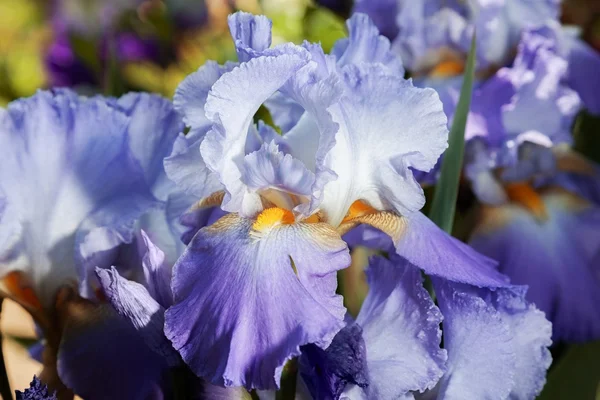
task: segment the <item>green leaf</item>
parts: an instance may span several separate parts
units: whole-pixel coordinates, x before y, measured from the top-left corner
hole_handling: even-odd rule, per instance
[[[429,217],[441,228],[451,234],[455,214],[458,189],[462,167],[464,150],[464,134],[471,101],[474,77],[475,56],[476,48],[475,35],[473,35],[470,52],[468,56],[464,78],[459,101],[453,119],[452,125],[449,136],[449,146],[443,156],[440,177],[435,192]]]
[[[537,400],[581,399],[600,399],[600,341],[590,343],[574,345],[570,346],[566,353],[549,373],[547,383]]]

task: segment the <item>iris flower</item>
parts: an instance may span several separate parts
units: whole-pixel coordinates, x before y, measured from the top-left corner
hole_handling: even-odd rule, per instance
[[[172,287],[174,304],[165,313],[165,334],[193,372],[216,385],[264,389],[278,388],[284,364],[307,344],[326,350],[346,324],[342,297],[336,294],[336,272],[350,265],[349,249],[341,236],[362,223],[375,227],[389,235],[393,257],[414,268],[413,279],[420,269],[437,281],[448,299],[447,313],[473,320],[476,330],[466,332],[458,322],[456,346],[470,346],[473,340],[483,338],[490,350],[505,345],[492,369],[484,359],[481,363],[491,375],[504,374],[502,394],[539,392],[548,363],[549,324],[537,310],[523,301],[524,288],[510,285],[506,277],[497,272],[494,263],[443,232],[418,211],[426,201],[412,170],[429,171],[447,146],[447,120],[435,90],[417,88],[403,78],[404,70],[387,41],[365,15],[356,15],[348,21],[349,38],[340,40],[328,55],[317,44],[285,44],[271,48],[270,20],[239,12],[228,19],[240,62],[223,65],[209,62],[181,83],[174,100],[190,130],[185,142],[165,162],[167,173],[178,185],[201,199],[195,209],[218,206],[228,213],[211,225],[198,230],[173,268]],[[458,386],[464,361],[446,362],[456,350],[439,348],[438,318],[418,311],[407,318],[406,334],[413,341],[401,349],[420,354],[405,365],[405,371],[420,366],[393,394],[432,389],[444,374]],[[254,124],[253,117],[262,104],[269,109],[283,136],[263,123]],[[487,313],[503,327],[499,330],[478,319]],[[530,330],[521,330],[520,322],[538,326]],[[434,334],[419,334],[421,328]]]
[[[371,16],[390,32],[399,32],[392,37],[395,49],[401,56],[406,67],[414,73],[436,77],[446,77],[462,73],[473,33],[477,31],[477,70],[482,74],[489,68],[504,66],[512,59],[512,54],[519,41],[522,30],[528,27],[542,24],[549,20],[557,20],[560,10],[560,0],[495,0],[489,1],[477,0],[459,1],[426,0],[406,1],[375,0],[377,1],[358,1],[354,11],[366,13]]]
[[[83,98],[68,90],[39,91],[34,97],[13,101],[0,115],[0,268],[3,295],[14,299],[32,313],[45,338],[43,381],[58,389],[66,390],[59,380],[85,398],[113,398],[120,395],[127,397],[154,390],[161,378],[163,360],[142,343],[138,333],[105,303],[94,273],[94,268],[115,266],[132,279],[139,276],[146,251],[140,228],[146,229],[150,237],[168,249],[171,264],[177,256],[177,238],[184,228],[176,222],[178,215],[177,208],[186,209],[185,196],[179,197],[166,177],[161,160],[170,152],[183,126],[180,117],[167,99],[145,94],[130,94],[119,99]],[[125,360],[120,357],[125,352],[130,356]]]
[[[567,61],[560,56],[552,29],[543,27],[525,32],[513,67],[502,69],[474,94],[473,107],[469,118],[466,174],[477,197],[483,204],[477,226],[470,241],[473,247],[500,262],[500,270],[509,276],[513,282],[529,286],[528,299],[542,309],[553,323],[555,339],[582,341],[596,338],[600,335],[599,316],[597,308],[599,284],[596,259],[600,246],[600,210],[596,199],[590,196],[590,182],[597,181],[597,167],[569,149],[571,141],[570,129],[581,104],[578,95],[563,83],[568,69]]]

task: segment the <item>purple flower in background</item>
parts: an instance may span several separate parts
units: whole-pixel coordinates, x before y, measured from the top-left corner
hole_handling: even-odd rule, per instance
[[[17,400],[57,400],[56,393],[51,394],[46,385],[41,382],[37,376],[34,377],[30,384],[30,387],[26,389],[22,392],[17,390],[15,394]]]
[[[355,342],[349,346],[357,356],[363,354],[356,332],[371,332],[367,317],[357,319],[360,328],[346,328],[341,298],[335,294],[337,270],[347,267],[350,261],[347,246],[340,236],[361,224],[374,226],[389,235],[394,261],[393,272],[399,272],[406,263],[412,268],[411,279],[419,278],[419,268],[439,280],[440,287],[449,287],[449,294],[468,291],[472,302],[498,320],[508,313],[500,342],[506,342],[518,329],[515,320],[549,326],[536,309],[523,302],[523,288],[512,286],[495,268],[495,263],[441,231],[418,210],[424,205],[423,193],[411,170],[430,171],[447,145],[447,120],[434,90],[417,88],[403,78],[404,70],[389,44],[365,15],[356,15],[348,21],[349,38],[340,40],[328,56],[318,45],[308,43],[298,46],[288,43],[271,48],[270,20],[238,12],[228,20],[240,62],[223,65],[209,62],[181,83],[173,100],[191,131],[165,162],[167,173],[180,187],[202,199],[199,207],[218,206],[229,214],[196,232],[173,270],[172,284],[174,305],[165,312],[165,333],[193,372],[217,385],[265,389],[277,388],[284,363],[309,345],[320,358],[331,348],[346,347],[335,340],[336,334]],[[436,335],[439,319],[430,320],[417,310],[402,334],[409,336],[425,325],[434,332],[433,336],[419,337],[413,343],[427,343],[422,355],[434,364],[423,360],[417,373],[407,372],[407,380],[379,390],[376,383],[368,391],[399,394],[433,388],[446,368]],[[507,374],[523,361],[518,355],[524,351],[542,354],[547,360],[548,329],[543,329],[519,342],[523,350],[506,349],[506,355],[494,364],[494,372]],[[502,394],[539,392],[547,362],[522,367],[529,382],[519,382],[511,375],[502,382]],[[358,384],[387,381],[377,368],[368,364],[371,339],[365,338],[368,373],[347,366],[333,370],[347,378],[355,372],[363,375],[353,380]],[[284,133],[280,136],[266,124],[254,124],[253,116],[263,103]],[[448,308],[457,307],[456,315],[471,315],[473,308],[448,300]],[[329,378],[321,387],[337,392],[344,386]],[[422,289],[408,293],[424,301]],[[405,372],[417,366],[409,359]]]
[[[355,6],[355,12],[364,12],[373,18],[379,28],[386,32],[398,31],[397,35],[389,36],[407,68],[415,73],[440,77],[460,74],[469,49],[473,33],[477,31],[477,61],[478,69],[483,70],[489,67],[506,65],[511,59],[511,53],[518,43],[522,30],[528,27],[542,24],[549,20],[557,20],[560,8],[558,0],[498,0],[486,1],[478,0],[465,2],[456,0],[448,1],[432,0],[403,1],[399,0],[379,0],[375,1],[358,1]]]
[[[589,340],[600,336],[599,314],[597,310],[599,282],[594,258],[600,249],[600,210],[597,205],[581,196],[573,176],[592,177],[598,174],[592,165],[568,150],[571,139],[570,130],[581,103],[576,93],[567,86],[568,67],[551,28],[546,26],[524,31],[513,66],[501,69],[475,90],[466,130],[465,173],[477,198],[482,205],[477,226],[469,242],[475,249],[499,261],[500,271],[509,276],[514,284],[528,285],[527,299],[537,305],[553,323],[555,340]],[[456,102],[458,88],[447,86],[440,91],[442,99],[446,100],[445,109],[452,115]]]

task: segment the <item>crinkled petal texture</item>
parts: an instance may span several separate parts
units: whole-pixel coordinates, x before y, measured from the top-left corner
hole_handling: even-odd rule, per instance
[[[130,118],[101,98],[83,99],[66,90],[52,92],[42,91],[32,97],[14,102],[0,112],[0,191],[5,197],[6,207],[11,213],[0,222],[0,236],[3,240],[0,256],[3,271],[22,270],[30,276],[43,303],[50,302],[57,287],[68,279],[76,279],[76,266],[100,251],[105,251],[132,239],[133,222],[156,203],[145,181],[142,169],[129,150],[127,128]]]
[[[249,191],[241,179],[246,153],[246,144],[249,130],[253,124],[253,116],[262,104],[281,87],[301,68],[307,64],[309,55],[307,51],[299,47],[289,47],[289,53],[280,54],[275,56],[260,56],[242,64],[230,72],[225,74],[213,86],[209,94],[206,105],[206,115],[214,124],[201,144],[201,154],[208,167],[217,174],[226,191],[222,206],[225,211],[240,212],[246,216],[251,216],[262,208],[258,194]]]
[[[440,308],[444,316],[443,328],[444,334],[444,346],[448,353],[447,372],[438,384],[437,399],[498,398],[532,399],[540,392],[545,382],[545,373],[551,362],[551,356],[547,348],[551,343],[551,324],[545,319],[544,314],[523,300],[525,288],[498,289],[494,291],[453,283],[435,278],[434,285]]]
[[[497,76],[510,82],[515,87],[515,93],[510,102],[502,107],[502,121],[509,140],[529,131],[536,131],[546,136],[555,144],[571,141],[571,126],[575,115],[581,106],[579,97],[562,83],[567,77],[567,60],[558,54],[556,33],[553,25],[547,25],[524,31],[513,66],[499,70]],[[533,119],[530,115],[544,115],[545,118]]]
[[[343,327],[344,310],[341,297],[335,294],[337,283],[335,271],[347,267],[350,261],[347,247],[335,231],[326,224],[283,224],[265,228],[259,221],[253,226],[254,221],[230,214],[198,232],[174,268],[172,286],[175,303],[166,313],[165,332],[185,361],[196,374],[218,385],[271,389],[278,387],[283,366],[288,359],[300,353],[299,346],[314,343],[321,347],[328,346],[337,332]]]
[[[432,89],[415,88],[410,81],[388,74],[383,67],[375,65],[364,65],[360,68],[349,64],[342,70],[346,89],[339,102],[330,108],[333,119],[340,126],[334,147],[327,153],[325,164],[337,175],[337,179],[328,183],[324,189],[324,197],[321,206],[329,223],[336,226],[341,222],[352,203],[357,200],[364,200],[377,210],[393,210],[403,215],[420,209],[425,201],[422,189],[414,177],[411,168],[423,171],[431,169],[447,146],[447,120],[437,93]]]
[[[122,318],[107,304],[98,306],[84,301],[84,303],[70,303],[66,311],[68,315],[59,349],[57,362],[58,372],[62,381],[78,395],[87,399],[164,399],[163,390],[170,390],[165,384],[167,365],[162,358],[147,346],[142,338],[129,322]]]
[[[139,333],[149,348],[165,359],[170,366],[177,366],[181,361],[164,334],[164,315],[165,309],[150,294],[147,288],[141,284],[121,277],[114,267],[109,270],[97,268],[96,270],[102,288],[106,296],[115,310],[131,324]]]
[[[525,209],[515,205],[484,209],[481,222],[470,239],[470,244],[479,251],[499,261],[501,271],[511,277],[511,282],[530,286],[526,297],[543,310],[554,325],[554,338],[571,341],[593,340],[600,337],[600,311],[597,306],[600,301],[600,283],[597,260],[600,249],[600,234],[599,227],[600,210],[574,195],[566,193],[549,193],[542,197],[548,218],[541,220],[537,219]]]
[[[130,117],[128,128],[131,151],[142,167],[148,184],[153,187],[156,196],[164,200],[157,192],[165,184],[161,181],[165,179],[163,159],[171,153],[173,144],[184,127],[180,114],[175,110],[171,101],[160,96],[147,93],[129,93],[118,99],[117,103]]]
[[[422,285],[422,277],[419,269],[396,256],[392,256],[391,261],[381,257],[372,258],[367,274],[370,288],[356,321],[363,329],[363,336],[367,350],[367,364],[369,375],[369,386],[363,389],[364,399],[396,399],[413,392],[422,392],[435,386],[437,382],[445,371],[446,351],[440,348],[441,332],[439,325],[442,320],[442,315]]]

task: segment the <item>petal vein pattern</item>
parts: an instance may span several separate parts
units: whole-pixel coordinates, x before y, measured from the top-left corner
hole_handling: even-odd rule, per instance
[[[301,345],[313,343],[321,347],[327,347],[337,332],[343,327],[345,311],[341,297],[335,294],[337,284],[336,271],[349,266],[350,258],[346,245],[332,228],[325,224],[290,223],[287,219],[280,224],[263,231],[261,235],[251,235],[254,221],[230,213],[210,226],[199,231],[175,266],[172,284],[175,305],[167,310],[165,331],[175,348],[195,373],[215,384],[250,388],[271,389],[278,387],[283,365],[290,358],[299,354]]]
[[[387,74],[385,69],[376,65],[360,67],[349,65],[343,68],[343,79],[347,89],[338,104],[331,107],[330,111],[334,121],[340,125],[335,144],[326,157],[326,165],[338,176],[337,180],[328,183],[324,189],[324,197],[321,207],[327,217],[328,222],[335,226],[339,225],[352,203],[357,200],[364,200],[377,210],[391,210],[403,215],[420,209],[425,201],[422,189],[413,176],[411,168],[429,172],[447,146],[447,120],[437,93],[432,89],[416,89],[410,81]]]

